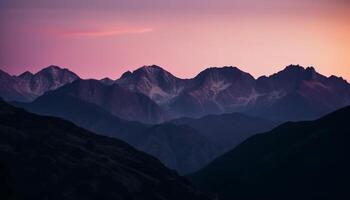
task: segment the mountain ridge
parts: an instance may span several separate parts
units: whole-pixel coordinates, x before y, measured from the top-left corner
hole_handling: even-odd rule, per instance
[[[106,85],[117,85],[136,95],[143,95],[149,98],[144,106],[138,108],[147,109],[152,103],[154,107],[158,107],[155,112],[162,116],[154,119],[147,119],[147,122],[156,123],[182,117],[190,117],[195,118],[211,114],[218,114],[238,112],[256,116],[276,121],[288,121],[311,120],[350,104],[350,84],[341,77],[331,76],[327,77],[320,74],[312,67],[305,68],[299,65],[289,65],[282,70],[269,76],[262,76],[256,79],[248,73],[231,66],[207,68],[190,79],[180,79],[157,65],[140,67],[132,72],[125,72],[117,81],[107,78],[98,80]],[[2,73],[0,80],[4,84],[0,89],[0,96],[5,96],[5,100],[22,100],[24,95],[27,100],[37,98],[38,94],[18,91],[11,86],[21,85],[25,81],[11,78],[8,74]],[[129,106],[131,115],[128,119],[142,121],[143,116],[136,116],[139,109],[133,110]],[[23,73],[21,78],[32,77],[31,73]],[[57,67],[49,68],[54,71]],[[44,69],[39,72],[49,71]],[[68,81],[68,85],[72,83]]]
[[[32,101],[43,94],[48,91],[54,90],[72,82],[76,80],[81,78],[73,72],[65,68],[61,68],[55,65],[51,65],[41,70],[36,73],[32,73],[28,71],[24,72],[17,76],[12,76],[3,71],[0,70],[0,85],[4,85],[0,87],[0,94],[5,100],[10,101],[17,101],[28,102]]]

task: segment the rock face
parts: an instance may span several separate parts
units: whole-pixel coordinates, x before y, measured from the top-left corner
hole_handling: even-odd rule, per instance
[[[25,101],[29,99],[34,98],[32,94],[28,93],[28,91],[24,90],[26,83],[20,79],[16,77],[14,77],[1,70],[0,71],[0,96],[4,99],[10,101],[14,100],[21,101]]]
[[[201,200],[210,199],[197,190],[184,178],[163,166],[157,159],[139,151],[119,140],[96,135],[83,129],[77,127],[71,123],[57,118],[40,116],[28,113],[23,110],[15,108],[1,101],[0,106],[0,173],[2,186],[1,191],[2,199],[94,199],[115,199],[122,200],[132,199],[167,200],[190,199]]]
[[[19,101],[26,102],[31,101],[48,91],[54,90],[64,85],[72,82],[80,78],[77,75],[67,69],[63,69],[59,67],[55,66],[50,66],[45,68],[37,73],[33,74],[29,72],[25,72],[18,76],[12,76],[0,70],[0,96],[8,101]]]
[[[42,96],[36,100],[39,102],[49,98],[55,98],[59,99],[67,96],[79,99],[86,102],[94,104],[102,108],[106,111],[114,115],[127,120],[134,120],[143,122],[148,123],[154,123],[162,121],[162,111],[160,107],[150,99],[146,96],[142,94],[131,92],[115,84],[109,85],[104,84],[99,81],[90,79],[92,80],[78,80],[70,84]]]
[[[224,67],[222,68],[209,68],[200,73],[194,78],[191,80],[191,84],[189,84],[182,94],[181,94],[174,100],[170,106],[173,112],[180,115],[195,117],[211,114],[225,113],[244,110],[247,105],[249,105],[249,98],[254,88],[254,78],[250,75],[242,71],[235,67]]]
[[[133,72],[128,71],[123,74],[120,79],[117,80],[116,83],[129,90],[135,92],[141,93],[147,96],[160,105],[165,105],[169,104],[171,100],[181,94],[185,87],[188,81],[178,78],[174,76],[160,67],[155,65],[150,66],[145,66],[138,69]]]
[[[350,139],[350,131],[349,127],[350,119],[350,107],[346,107],[315,121],[299,122],[288,122],[267,133],[256,135],[250,138],[231,151],[223,155],[216,159],[206,167],[191,176],[193,180],[197,183],[205,190],[217,193],[220,199],[277,199],[306,199],[349,199],[348,187],[350,160],[350,149],[349,145]]]

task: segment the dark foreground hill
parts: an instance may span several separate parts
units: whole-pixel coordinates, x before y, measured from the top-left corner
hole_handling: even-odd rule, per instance
[[[318,120],[308,122],[286,123],[271,131],[264,134],[257,135],[250,138],[231,151],[218,158],[206,167],[190,177],[205,190],[217,193],[221,199],[294,199],[350,199],[350,194],[348,189],[350,177],[350,107],[346,107],[322,118]]]
[[[66,199],[112,199],[116,200],[159,199],[208,199],[191,185],[187,180],[179,176],[175,172],[168,169],[156,159],[135,149],[122,141],[94,134],[78,127],[69,122],[54,117],[44,117],[29,113],[0,101],[0,199],[55,199],[59,200]]]

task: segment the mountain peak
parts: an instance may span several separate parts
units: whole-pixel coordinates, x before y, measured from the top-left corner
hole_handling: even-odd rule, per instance
[[[298,64],[294,65],[296,64],[291,64],[287,66],[286,66],[284,70],[304,70],[304,67]]]
[[[161,67],[156,65],[151,65],[149,66],[143,66],[140,68],[136,69],[133,73],[137,73],[135,74],[142,73],[150,74],[165,73],[169,74],[171,73],[167,71]]]
[[[201,72],[200,71],[200,75],[202,73],[227,73],[231,72],[232,74],[232,72],[239,73],[247,73],[234,66],[224,66],[222,67],[210,67]]]
[[[131,71],[127,71],[123,73],[120,78],[121,79],[127,78],[132,75],[132,72]]]
[[[147,79],[169,79],[167,78],[174,79],[179,79],[173,75],[172,74],[161,67],[156,65],[151,65],[149,66],[143,66],[137,69],[132,72],[128,71],[123,74],[120,79],[138,79],[143,77],[147,77]]]
[[[165,70],[159,66],[155,65],[150,65],[148,66],[143,66],[133,71],[134,72],[128,71],[124,73],[123,73],[120,79],[127,79],[131,78],[147,76],[150,77],[155,76],[155,77],[164,75],[171,76],[175,78],[171,73]]]
[[[312,66],[310,66],[305,69],[308,71],[316,72],[315,68]]]
[[[328,77],[330,78],[329,79],[333,81],[338,81],[336,82],[344,83],[348,85],[350,84],[346,81],[348,80],[346,80],[342,77],[334,76],[336,75],[332,75]]]
[[[286,68],[279,72],[299,73],[305,72],[308,73],[313,74],[317,73],[314,67],[312,66],[307,67],[305,68],[302,66],[298,64],[296,65],[289,65],[285,67]]]
[[[34,74],[28,71],[27,71],[23,73],[18,76],[20,78],[25,79],[29,79],[33,77],[34,75]]]
[[[198,74],[195,78],[207,78],[215,76],[216,77],[221,79],[224,78],[230,79],[233,77],[239,77],[243,76],[247,77],[251,79],[255,79],[250,74],[243,71],[236,67],[230,66],[224,66],[222,67],[211,67],[206,69]]]
[[[62,68],[58,66],[54,65],[51,65],[47,67],[39,71],[39,72],[42,71],[55,71],[64,70],[68,70],[66,68]]]
[[[69,82],[73,82],[72,81],[79,78],[79,76],[73,72],[66,68],[62,68],[58,66],[54,65],[51,65],[41,70],[35,74],[33,75],[37,76],[43,74],[50,74],[55,77],[60,75],[70,77],[71,81]]]
[[[269,77],[277,77],[291,79],[289,78],[300,80],[307,80],[316,79],[322,76],[321,74],[317,73],[317,72],[314,67],[310,66],[305,68],[303,66],[299,65],[289,65],[282,70],[276,73]]]
[[[11,77],[11,75],[4,71],[0,69],[0,76],[6,76]]]
[[[164,70],[164,69],[157,65],[144,65],[146,66],[142,66],[141,69],[150,70]]]
[[[111,85],[114,84],[114,80],[111,79],[107,77],[104,78],[99,81],[107,85]]]
[[[226,70],[228,70],[241,71],[240,69],[234,66],[224,66],[220,67],[210,67],[204,70],[204,71],[211,72]]]

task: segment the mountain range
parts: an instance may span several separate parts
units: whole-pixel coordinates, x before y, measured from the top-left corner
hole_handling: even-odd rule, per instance
[[[330,112],[350,104],[350,85],[344,79],[334,76],[327,77],[317,73],[313,67],[304,68],[298,65],[290,65],[283,70],[270,76],[263,76],[256,79],[248,73],[242,71],[236,67],[209,68],[201,72],[195,77],[191,79],[181,79],[174,76],[170,73],[157,66],[149,66],[140,68],[132,72],[127,72],[123,74],[121,78],[114,82],[131,91],[144,94],[158,104],[163,110],[167,119],[182,117],[199,117],[211,114],[217,114],[237,112],[242,112],[247,114],[254,115],[273,120],[284,121],[294,120],[292,121],[315,119]]]
[[[246,200],[261,199],[270,199],[274,200],[281,199],[299,199],[303,200],[312,199],[350,199],[347,184],[350,177],[349,169],[350,165],[349,159],[350,151],[349,145],[350,139],[350,131],[349,127],[350,117],[350,107],[348,106],[314,121],[294,122],[288,122],[268,132],[256,135],[251,137],[232,150],[219,157],[207,166],[190,176],[202,189],[218,194],[218,199],[242,199]]]
[[[42,95],[47,91],[54,90],[66,84],[71,83],[79,78],[76,74],[72,72],[67,69],[63,69],[57,66],[50,66],[34,74],[30,72],[25,72],[18,76],[12,76],[5,72],[0,69],[0,95],[4,100],[9,101],[14,101],[29,102]]]
[[[82,81],[78,76],[66,69],[62,69],[55,66],[51,66],[35,74],[26,72],[19,76],[10,76],[4,72],[0,72],[0,80],[1,84],[0,95],[7,101],[28,101],[33,100],[49,91],[57,92],[75,96],[86,101],[91,102],[106,109],[114,115],[129,120],[147,123],[157,123],[181,117],[200,117],[210,114],[218,114],[238,112],[256,116],[276,121],[288,121],[311,120],[350,104],[350,84],[340,77],[333,76],[327,77],[317,73],[313,67],[304,68],[298,65],[290,65],[281,71],[270,76],[263,76],[256,79],[248,73],[242,71],[236,67],[209,68],[201,72],[193,78],[189,79],[178,78],[160,67],[155,65],[142,67],[132,72],[125,72],[117,81],[108,78],[87,82]],[[64,90],[58,90],[61,86],[74,84]],[[80,81],[79,83],[71,83],[75,80]],[[99,85],[101,82],[104,86]]]

